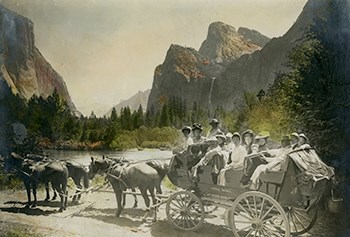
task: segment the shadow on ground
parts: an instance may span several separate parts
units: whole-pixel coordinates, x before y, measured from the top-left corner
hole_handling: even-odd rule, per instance
[[[155,223],[151,226],[151,232],[152,236],[157,237],[165,237],[163,236],[172,237],[232,237],[233,235],[232,231],[227,228],[223,226],[220,226],[208,223],[205,222],[198,230],[194,231],[186,231],[178,230],[171,226],[166,220],[162,220]]]

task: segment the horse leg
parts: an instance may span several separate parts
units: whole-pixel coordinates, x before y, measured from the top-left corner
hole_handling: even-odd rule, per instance
[[[147,188],[143,187],[140,187],[140,191],[142,196],[144,199],[145,204],[147,209],[146,210],[144,217],[143,216],[142,220],[145,221],[149,214],[149,212],[150,200],[147,194]]]
[[[159,202],[158,201],[155,195],[155,189],[153,186],[152,188],[148,188],[148,190],[151,196],[153,205],[155,205]],[[153,220],[155,222],[157,219],[157,207],[155,207],[155,212]]]
[[[134,199],[134,203],[133,208],[137,208],[138,204],[137,198],[136,194],[133,194]],[[136,192],[135,188],[130,189],[133,190],[131,191],[135,193]]]
[[[62,188],[61,189],[60,184],[53,184],[53,188],[58,192],[60,199],[60,205],[59,212],[62,212],[64,209],[63,202],[64,204],[64,198],[63,193],[64,195]]]
[[[126,193],[123,193],[122,197],[123,201],[122,200],[123,209],[125,207],[126,203]]]
[[[52,200],[56,200],[57,196],[57,193],[55,189],[53,188],[52,187],[54,195],[52,199]]]
[[[117,211],[116,216],[119,217],[121,212],[123,208],[122,203],[123,194],[121,189],[120,188],[118,184],[112,184],[113,189],[116,197],[117,205]]]
[[[62,185],[62,190],[64,198],[63,209],[66,210],[68,197],[67,183],[65,181]]]
[[[31,203],[31,184],[29,183],[24,182],[25,187],[26,189],[27,197],[28,201],[25,207],[30,207]]]
[[[37,195],[36,197],[37,191],[36,193],[37,189],[37,183],[35,182],[33,182],[32,185],[34,200],[34,202],[32,206],[32,207],[36,207],[37,203]]]
[[[50,197],[49,190],[49,183],[45,183],[46,196],[45,201],[49,201]]]

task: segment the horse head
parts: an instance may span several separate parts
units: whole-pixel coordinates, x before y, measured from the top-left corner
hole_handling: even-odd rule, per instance
[[[110,164],[105,158],[104,156],[102,160],[98,159],[94,159],[92,156],[91,158],[91,162],[89,166],[89,179],[93,179],[96,174],[101,173],[105,171],[109,168]]]
[[[8,173],[12,172],[17,169],[21,169],[23,165],[24,159],[24,158],[17,154],[13,152],[12,152],[8,158],[7,156],[4,160],[4,169],[6,173]]]

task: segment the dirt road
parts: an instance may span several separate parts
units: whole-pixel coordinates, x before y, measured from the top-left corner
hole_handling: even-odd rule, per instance
[[[116,218],[116,204],[114,193],[110,192],[95,192],[84,195],[79,204],[72,205],[69,201],[69,206],[65,212],[57,212],[59,204],[57,200],[49,202],[39,201],[37,207],[32,209],[24,208],[24,201],[26,201],[26,195],[24,191],[2,191],[0,195],[0,234],[6,237],[6,231],[15,228],[19,228],[29,233],[38,233],[44,236],[62,237],[63,236],[73,237],[77,236],[92,237],[103,235],[105,237],[114,236],[161,237],[176,237],[191,236],[196,237],[202,236],[206,237],[219,236],[221,237],[232,236],[232,232],[224,226],[223,216],[224,210],[220,209],[211,214],[202,228],[194,232],[185,232],[176,230],[170,226],[166,220],[165,213],[165,205],[161,206],[158,212],[158,221],[153,223],[151,215],[144,223],[143,219],[145,206],[142,198],[138,197],[139,208],[131,208],[133,204],[133,200],[132,196],[127,196],[127,202],[125,210],[122,213],[120,218]],[[46,196],[41,191],[38,195],[38,199],[41,200]]]

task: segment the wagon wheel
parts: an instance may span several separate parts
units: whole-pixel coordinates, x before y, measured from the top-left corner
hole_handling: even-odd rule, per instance
[[[267,236],[290,237],[290,227],[288,219],[281,205],[274,199],[268,195],[260,192],[252,191],[241,194],[241,195],[236,198],[232,205],[230,215],[227,216],[232,219],[228,220],[235,237],[244,236],[248,237],[251,236],[257,237],[262,236]]]
[[[166,213],[168,221],[171,224],[176,228],[182,230],[195,230],[199,228],[203,224],[205,212],[204,211],[204,207],[201,201],[197,196],[190,192],[186,191],[181,191],[172,195],[169,199],[166,204]]]
[[[298,235],[305,233],[311,229],[315,223],[317,219],[317,208],[313,208],[308,211],[301,209],[293,207],[288,207],[284,209],[289,220],[291,234],[295,236]]]

